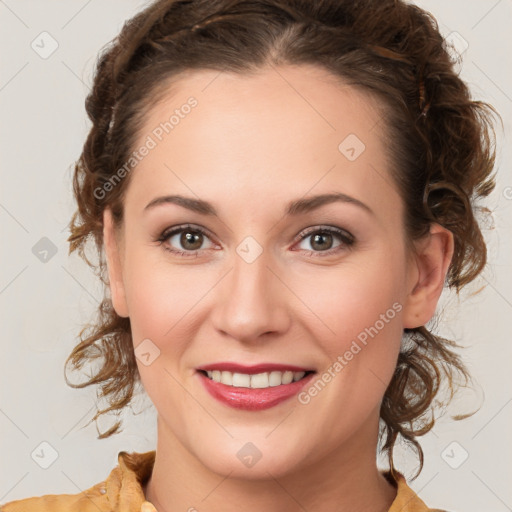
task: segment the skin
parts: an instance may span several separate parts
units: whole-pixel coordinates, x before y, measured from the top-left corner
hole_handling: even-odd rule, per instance
[[[203,70],[191,72],[180,77],[162,103],[148,110],[136,147],[192,95],[199,103],[132,171],[124,202],[125,221],[116,232],[109,209],[104,212],[104,236],[113,304],[118,314],[131,319],[134,348],[148,337],[161,353],[148,367],[137,360],[142,382],[158,413],[158,437],[155,466],[144,495],[162,512],[190,509],[217,511],[273,511],[388,510],[397,492],[375,467],[380,403],[395,368],[403,329],[424,325],[434,313],[453,251],[452,233],[434,224],[429,235],[409,249],[405,238],[402,201],[389,172],[383,135],[384,123],[375,100],[314,66],[269,66],[250,76]],[[287,363],[316,369],[319,376],[350,348],[351,342],[397,303],[402,308],[307,405],[293,398],[264,411],[239,411],[216,401],[204,390],[195,368],[216,361]],[[284,216],[285,206],[294,199],[339,191],[364,203],[373,213],[351,202],[334,202],[300,215]],[[170,253],[165,247],[194,252],[176,235],[164,242],[155,241],[166,229],[186,223],[206,229],[212,236],[199,237],[199,252],[193,258]],[[173,193],[212,202],[219,215],[210,217],[169,202],[144,211],[151,200]],[[315,245],[313,232],[299,241],[306,228],[334,226],[350,232],[356,240],[350,247],[333,234]],[[337,148],[348,134],[356,134],[366,148],[355,161],[349,161]],[[246,236],[253,237],[264,252],[249,264],[235,250]],[[236,454],[249,441],[263,454],[253,467],[245,467]],[[322,249],[341,249],[322,257]]]

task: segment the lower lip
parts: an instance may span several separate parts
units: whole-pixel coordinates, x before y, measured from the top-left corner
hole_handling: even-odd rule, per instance
[[[245,388],[226,385],[212,380],[202,373],[198,372],[200,378],[207,391],[215,398],[222,403],[229,406],[237,409],[257,411],[270,408],[294,396],[314,377],[314,373],[310,374],[298,381],[287,384],[265,388]]]

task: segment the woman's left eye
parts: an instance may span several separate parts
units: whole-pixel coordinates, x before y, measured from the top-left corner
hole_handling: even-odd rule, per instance
[[[310,229],[305,233],[299,234],[298,241],[302,243],[310,239],[309,244],[313,249],[302,249],[307,251],[312,256],[325,256],[345,250],[354,244],[355,238],[347,231],[338,228],[332,227],[317,227]],[[163,232],[157,240],[159,243],[169,242],[163,246],[167,250],[175,254],[186,257],[197,257],[205,240],[211,240],[206,231],[198,227],[188,226],[177,226]],[[338,245],[332,246],[336,237],[339,241]],[[173,246],[173,238],[175,243],[179,244],[182,249]]]
[[[355,242],[355,237],[347,231],[333,226],[329,227],[317,227],[310,229],[305,233],[302,233],[299,238],[301,243],[309,240],[308,244],[312,247],[319,247],[319,250],[304,249],[309,253],[309,255],[317,257],[329,256],[350,248]],[[340,242],[336,245],[333,245],[333,241],[337,238]]]

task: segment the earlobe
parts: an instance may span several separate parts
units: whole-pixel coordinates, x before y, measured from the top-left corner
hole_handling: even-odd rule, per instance
[[[105,208],[103,215],[103,239],[107,263],[108,274],[111,296],[114,309],[119,316],[126,318],[129,316],[125,293],[119,243],[116,236],[112,213],[110,208]]]
[[[453,233],[437,224],[433,224],[428,235],[416,244],[417,248],[411,282],[409,284],[409,293],[407,297],[403,315],[403,327],[411,329],[425,325],[433,316],[439,299],[443,289],[447,272],[453,255],[454,248]]]

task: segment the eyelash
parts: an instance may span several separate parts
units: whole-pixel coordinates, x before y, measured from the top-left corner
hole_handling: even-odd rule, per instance
[[[329,234],[337,236],[342,242],[339,246],[323,251],[305,250],[309,255],[315,257],[322,257],[331,256],[340,251],[349,249],[355,244],[355,239],[351,234],[344,230],[330,226],[319,226],[307,230],[294,241],[299,242],[314,234]],[[208,233],[202,228],[190,225],[182,225],[165,230],[156,240],[161,245],[170,239],[173,235],[188,231],[194,233],[198,233],[208,238],[211,238]],[[164,249],[176,255],[184,257],[197,257],[201,250],[189,251],[184,251],[173,249],[164,245]]]

